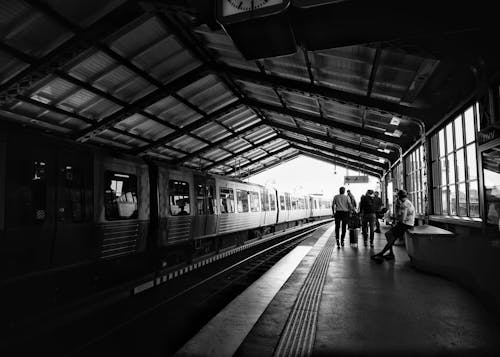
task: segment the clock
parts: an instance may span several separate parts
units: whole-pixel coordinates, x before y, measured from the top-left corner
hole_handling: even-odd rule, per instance
[[[221,25],[244,21],[252,18],[259,17],[268,16],[282,12],[289,6],[290,0],[217,0],[217,20]]]

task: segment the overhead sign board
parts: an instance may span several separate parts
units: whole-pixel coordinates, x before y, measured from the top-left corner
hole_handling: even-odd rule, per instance
[[[344,182],[345,184],[358,183],[368,183],[369,178],[367,177],[369,176],[345,176],[344,178]]]

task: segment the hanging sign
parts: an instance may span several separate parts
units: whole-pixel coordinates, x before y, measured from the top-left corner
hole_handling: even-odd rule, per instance
[[[368,176],[345,176],[344,179],[344,184],[359,183],[368,183]]]

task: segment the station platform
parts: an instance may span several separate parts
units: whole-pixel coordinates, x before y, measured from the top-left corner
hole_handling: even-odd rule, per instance
[[[231,303],[208,323],[177,352],[175,356],[301,356],[390,355],[500,355],[500,321],[484,308],[476,297],[457,284],[440,277],[420,272],[412,267],[404,247],[394,247],[396,259],[392,261],[377,262],[370,259],[370,255],[380,250],[386,242],[384,233],[389,228],[382,226],[382,233],[375,236],[375,248],[364,247],[361,237],[357,248],[350,246],[347,237],[345,247],[336,247],[333,223],[321,229],[314,242],[306,242],[297,247]]]

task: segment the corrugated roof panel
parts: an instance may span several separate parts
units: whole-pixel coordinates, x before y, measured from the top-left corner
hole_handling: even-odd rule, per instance
[[[274,151],[282,148],[289,145],[288,142],[282,139],[278,139],[275,141],[273,141],[269,143],[262,146],[263,149],[269,151]]]
[[[219,108],[232,102],[238,99],[219,81],[219,79],[214,75],[210,74],[178,91],[178,94],[199,108],[208,113],[212,112]]]
[[[110,47],[124,57],[129,58],[136,55],[160,41],[168,35],[163,27],[160,23],[160,20],[155,17],[151,17],[144,22],[118,38],[111,43]]]
[[[81,26],[86,27],[93,23],[102,17],[107,13],[125,2],[125,0],[101,1],[103,0],[81,0],[77,1],[73,0],[72,1],[58,0],[45,0],[52,7],[57,8],[57,12],[70,20],[71,22],[79,24]]]
[[[303,52],[299,50],[295,53],[290,55],[271,58],[265,59],[261,61],[266,69],[266,72],[283,77],[292,78],[297,80],[309,82],[309,77],[307,68]]]
[[[263,157],[268,155],[267,153],[259,148],[252,150],[243,154],[242,156],[247,159],[251,160],[255,160]]]
[[[174,130],[164,126],[145,117],[139,114],[135,114],[131,116],[115,125],[116,127],[130,132],[151,140],[156,140],[162,137],[174,132]]]
[[[211,164],[211,161],[205,160],[203,158],[197,157],[197,158],[187,161],[184,162],[184,165],[191,168],[196,169],[200,169],[207,165]]]
[[[231,133],[222,126],[214,122],[210,123],[192,131],[192,133],[198,136],[208,140],[214,142],[223,138],[231,134]]]
[[[163,146],[162,147],[156,148],[157,149],[151,151],[150,153],[155,154],[166,155],[173,158],[180,158],[184,156],[184,154],[175,150],[173,150],[167,147]]]
[[[236,82],[245,93],[248,96],[257,100],[270,103],[281,105],[281,103],[273,88],[271,87],[245,81],[237,80]]]
[[[201,62],[195,58],[187,51],[182,51],[163,60],[159,62],[154,66],[150,68],[151,74],[163,83],[168,83],[185,74],[195,69],[201,65]]]
[[[115,147],[120,149],[129,150],[133,148],[133,146],[122,142],[116,141],[109,133],[105,136],[92,136],[89,140],[88,142],[100,145],[110,146]]]
[[[226,144],[222,146],[224,148],[232,152],[239,152],[246,149],[251,148],[251,146],[248,142],[248,141],[239,138],[234,140],[233,140]]]
[[[326,127],[322,125],[315,123],[310,122],[301,120],[300,119],[296,119],[297,123],[298,123],[300,128],[309,131],[319,134],[325,135],[326,131]]]
[[[99,78],[95,80],[94,84],[98,87],[105,91],[109,92],[113,92],[124,84],[134,79],[137,75],[126,67],[119,65],[121,66],[115,67],[111,70],[106,72],[99,76]]]
[[[74,131],[79,131],[85,129],[91,125],[83,121],[67,116],[63,115],[50,111],[45,112],[41,118],[48,121],[71,129]]]
[[[2,40],[7,44],[27,54],[39,57],[47,53],[72,36],[72,34],[43,14],[26,5],[24,2],[16,1],[5,1],[0,4],[0,23],[5,25],[0,27]]]
[[[372,66],[376,49],[364,46],[349,46],[327,50],[311,52],[310,57],[315,70],[315,79],[322,85],[353,93],[366,95]]]
[[[28,66],[29,65],[21,61],[20,61],[6,53],[0,51],[0,84],[5,82],[15,75]]]
[[[107,139],[112,140],[120,144],[125,145],[132,147],[138,147],[143,146],[147,143],[146,142],[141,140],[138,140],[129,136],[121,134],[111,130],[104,130],[97,135],[100,136],[98,137]]]
[[[57,101],[62,98],[69,94],[75,90],[78,87],[60,78],[55,78],[44,86],[33,93],[33,94],[49,100],[50,102]]]
[[[291,138],[293,142],[293,140],[294,138],[305,141],[306,140],[309,138],[303,135],[288,131],[283,131],[286,136]]]
[[[94,100],[98,100],[98,96],[84,89],[80,89],[79,91],[73,94],[61,102],[61,106],[69,108],[75,111],[79,111],[84,108],[88,105]]]
[[[102,52],[98,51],[79,63],[75,65],[68,70],[69,73],[83,81],[88,82],[99,77],[100,76],[111,70],[119,64],[110,57]]]
[[[292,109],[297,109],[306,112],[319,114],[318,100],[315,98],[308,95],[304,95],[300,93],[298,93],[287,91],[280,91],[283,98],[288,107]]]
[[[246,107],[240,106],[235,110],[231,112],[216,119],[216,121],[221,123],[230,128],[234,130],[241,129],[244,127],[251,125],[256,122],[260,120],[255,113]]]
[[[228,151],[223,150],[219,148],[214,148],[214,149],[207,152],[201,155],[201,157],[211,160],[216,161],[220,160],[231,155]]]
[[[201,115],[197,113],[174,98],[169,96],[153,104],[146,109],[146,111],[174,125],[179,127],[183,127],[201,118]]]
[[[268,127],[262,127],[258,129],[257,129],[249,134],[244,136],[244,138],[249,140],[254,143],[264,140],[276,135],[276,133],[272,128]]]
[[[89,106],[83,109],[81,112],[82,115],[86,115],[97,120],[100,120],[112,114],[123,107],[121,107],[105,99],[100,99],[93,103]]]
[[[151,152],[149,153],[148,153],[147,157],[149,157],[162,160],[166,160],[170,161],[175,159],[178,157],[172,156],[171,156],[165,153],[165,154],[160,153],[156,152]]]
[[[168,144],[173,147],[190,153],[202,148],[206,146],[206,144],[190,136],[185,135],[175,140],[174,140],[169,143]]]
[[[271,112],[265,112],[268,119],[274,121],[278,123],[284,124],[286,125],[295,127],[296,126],[294,121],[291,117]]]
[[[127,81],[122,82],[120,86],[114,88],[113,95],[117,97],[126,102],[132,103],[137,100],[145,96],[153,91],[158,88],[141,77],[137,76]]]

